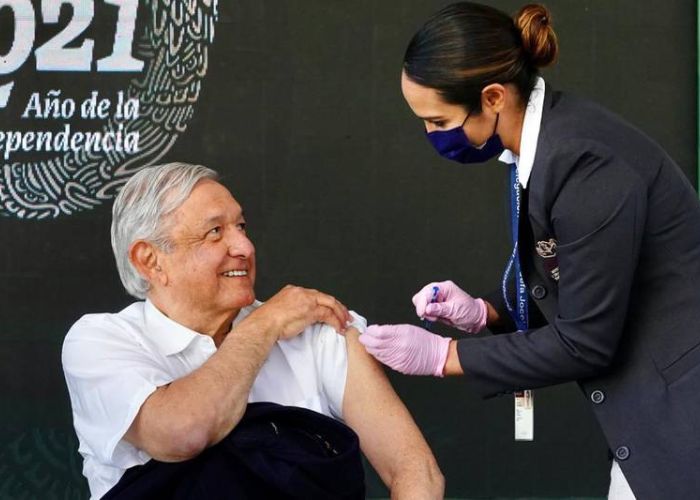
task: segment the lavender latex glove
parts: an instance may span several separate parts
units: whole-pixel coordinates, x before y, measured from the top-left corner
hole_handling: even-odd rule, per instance
[[[430,375],[442,377],[451,339],[436,335],[416,326],[404,324],[398,325],[370,325],[358,339],[365,347],[367,351],[379,361],[395,370],[408,375]]]
[[[486,325],[488,313],[485,302],[479,298],[474,298],[462,290],[452,281],[430,283],[413,296],[412,301],[416,308],[416,314],[420,317],[432,321],[439,321],[469,333],[479,333]],[[435,302],[431,302],[433,298],[433,287],[439,288]]]

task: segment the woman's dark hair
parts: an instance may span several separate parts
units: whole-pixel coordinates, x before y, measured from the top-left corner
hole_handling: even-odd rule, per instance
[[[460,2],[448,6],[432,17],[414,36],[408,46],[404,59],[404,70],[408,78],[421,85],[436,89],[446,102],[464,106],[473,113],[481,113],[481,90],[491,83],[514,83],[523,101],[526,102],[535,84],[539,68],[550,65],[556,60],[558,49],[557,38],[551,26],[551,15],[545,6],[537,4],[525,5],[514,18],[494,8],[470,2]]]

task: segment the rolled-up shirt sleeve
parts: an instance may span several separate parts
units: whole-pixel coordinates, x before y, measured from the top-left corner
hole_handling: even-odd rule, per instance
[[[347,376],[348,361],[346,339],[329,326],[319,324],[320,331],[314,336],[312,345],[317,373],[317,378],[320,382],[320,388],[328,404],[331,415],[338,420],[342,420],[343,399]],[[353,311],[351,311],[352,320],[352,326],[362,333],[366,328],[366,319]]]
[[[132,423],[144,401],[159,387],[171,382],[172,378],[146,355],[136,339],[132,338],[127,331],[120,331],[114,324],[107,327],[92,316],[81,319],[71,328],[63,344],[62,362],[71,402],[75,428],[81,443],[81,452],[93,455],[101,462],[126,469],[146,461],[149,457],[139,451],[140,462],[136,460],[133,446],[122,439]]]

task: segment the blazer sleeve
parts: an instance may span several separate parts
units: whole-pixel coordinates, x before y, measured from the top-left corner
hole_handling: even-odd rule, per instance
[[[558,242],[557,252],[560,273],[558,307],[558,314],[549,325],[524,332],[461,340],[457,343],[459,358],[465,374],[483,397],[546,386],[596,375],[607,368],[614,357],[628,312],[629,297],[638,260],[647,210],[647,190],[642,178],[611,151],[602,145],[579,142],[560,145],[549,158],[552,166],[568,172],[557,193],[551,195],[550,219]]]
[[[499,317],[499,321],[497,325],[489,325],[488,328],[492,333],[497,334],[510,333],[516,331],[517,328],[507,309],[503,295],[502,289],[498,288],[482,296],[482,299],[489,303],[496,311]],[[513,305],[515,302],[515,294],[514,287],[509,284],[507,291],[509,299]]]
[[[480,297],[487,302],[495,309],[499,316],[499,320],[498,324],[488,326],[489,331],[494,334],[512,333],[516,331],[517,327],[510,314],[507,309],[503,295],[502,289],[499,288]],[[534,301],[528,296],[528,322],[531,328],[537,328],[547,324],[547,320],[541,312]],[[511,304],[516,304],[516,295],[515,291],[514,280],[510,278],[507,290],[509,300]]]

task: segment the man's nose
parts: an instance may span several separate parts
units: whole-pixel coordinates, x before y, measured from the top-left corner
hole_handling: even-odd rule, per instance
[[[229,254],[234,257],[245,258],[250,258],[255,252],[254,245],[244,232],[240,231],[235,231],[228,241],[229,249]]]

